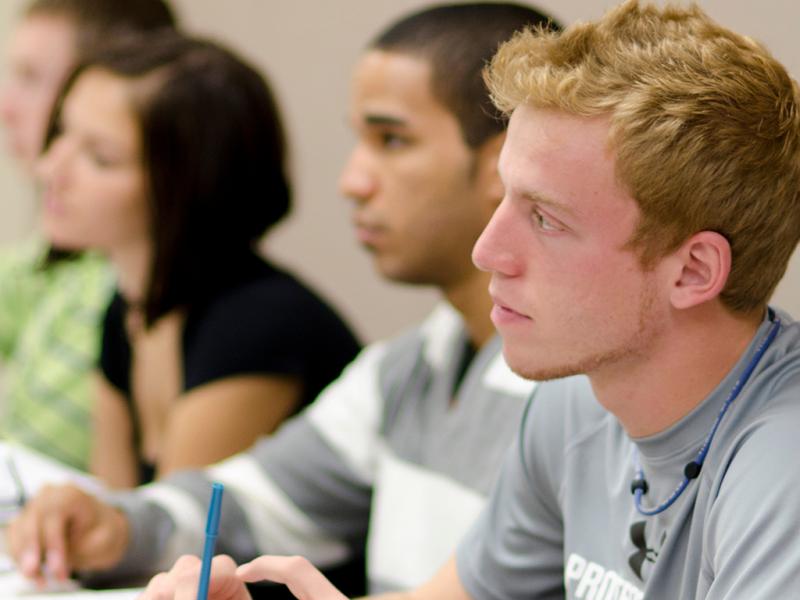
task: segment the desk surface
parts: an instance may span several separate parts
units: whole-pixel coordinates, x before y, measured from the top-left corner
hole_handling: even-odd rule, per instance
[[[25,448],[0,441],[0,494],[7,496],[14,485],[5,466],[9,456],[14,461],[27,497],[33,496],[43,485],[72,482],[94,493],[102,490],[102,485],[92,477]],[[75,582],[50,586],[43,590],[39,590],[30,582],[21,577],[15,570],[5,551],[5,536],[0,522],[0,598],[6,599],[35,600],[132,600],[139,595],[142,589],[132,589],[101,591],[91,591],[81,590]]]

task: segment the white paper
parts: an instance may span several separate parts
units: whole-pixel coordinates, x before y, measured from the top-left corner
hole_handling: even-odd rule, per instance
[[[138,597],[143,592],[141,588],[96,591],[92,590],[81,590],[77,582],[73,581],[59,582],[50,582],[43,588],[39,588],[32,582],[24,578],[16,572],[8,572],[0,576],[0,598],[6,599],[39,600],[87,600],[96,598],[102,600],[130,600]]]
[[[96,493],[102,491],[103,487],[99,480],[84,472],[65,465],[25,447],[0,440],[0,489],[5,497],[13,494],[13,482],[8,471],[7,462],[9,458],[12,460],[21,480],[27,497],[33,497],[45,484],[52,484],[73,483],[83,488]]]

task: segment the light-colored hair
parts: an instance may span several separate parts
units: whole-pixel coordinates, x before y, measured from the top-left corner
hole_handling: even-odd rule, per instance
[[[595,22],[577,24],[560,33],[524,31],[503,45],[484,74],[496,105],[506,113],[521,105],[559,110],[580,116],[609,116],[611,124],[609,146],[615,154],[617,177],[639,204],[642,218],[628,246],[638,252],[645,267],[677,248],[690,236],[700,231],[716,231],[726,238],[732,247],[732,269],[720,299],[731,311],[746,313],[764,307],[783,274],[800,237],[800,120],[797,84],[762,45],[717,25],[697,6],[641,6],[637,0],[628,0]]]

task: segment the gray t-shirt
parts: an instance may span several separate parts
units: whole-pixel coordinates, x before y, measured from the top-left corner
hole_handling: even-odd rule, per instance
[[[573,377],[540,385],[527,410],[516,445],[512,448],[491,501],[456,553],[460,579],[474,599],[561,599],[616,600],[646,598],[650,600],[800,598],[800,479],[795,472],[800,450],[800,326],[782,312],[779,332],[721,422],[698,479],[691,481],[676,503],[658,515],[647,517],[636,511],[630,487],[635,473],[633,455],[636,447],[650,488],[644,499],[645,508],[656,506],[668,497],[682,479],[684,466],[695,458],[728,395],[772,325],[766,319],[738,364],[697,408],[670,428],[651,437],[631,440],[616,419],[596,402],[587,378]],[[680,377],[680,373],[664,373],[664,377]]]

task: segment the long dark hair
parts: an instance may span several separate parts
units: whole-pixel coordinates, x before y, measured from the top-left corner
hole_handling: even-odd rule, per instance
[[[258,239],[290,210],[290,188],[285,168],[287,152],[283,127],[273,95],[262,75],[236,55],[214,42],[190,37],[171,29],[117,40],[81,63],[67,80],[54,109],[46,139],[46,147],[58,134],[62,103],[83,71],[95,67],[130,80],[132,107],[141,130],[143,168],[147,177],[154,253],[150,271],[149,286],[142,301],[145,321],[149,325],[174,308],[195,306],[226,283],[239,264],[250,259]]]

